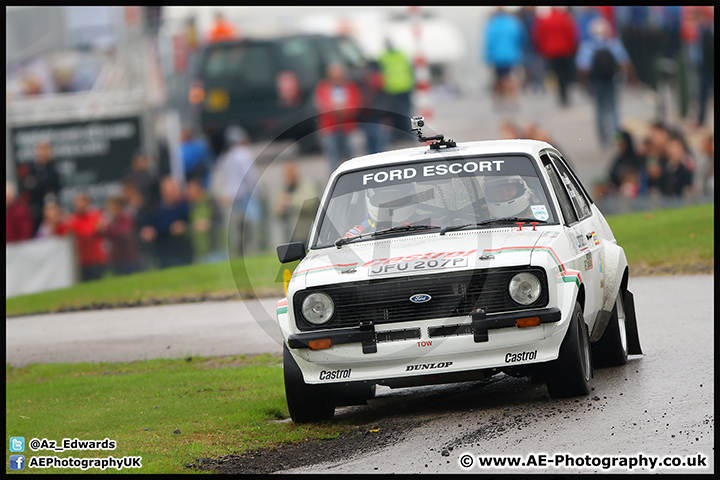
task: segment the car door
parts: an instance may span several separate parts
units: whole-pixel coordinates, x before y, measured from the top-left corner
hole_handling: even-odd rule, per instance
[[[591,205],[591,200],[577,178],[562,157],[557,151],[547,150],[548,154],[575,213],[576,221],[570,228],[573,233],[581,258],[576,267],[581,273],[581,277],[585,286],[585,309],[584,314],[591,328],[598,310],[602,306],[604,281],[601,235],[600,220],[593,212]]]

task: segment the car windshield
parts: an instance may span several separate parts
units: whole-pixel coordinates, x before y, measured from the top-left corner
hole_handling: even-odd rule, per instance
[[[259,86],[274,81],[272,62],[268,61],[272,53],[271,45],[263,43],[258,44],[250,44],[222,45],[208,50],[206,59],[203,66],[203,76],[209,80],[230,78],[237,84],[245,86]]]
[[[525,156],[505,156],[448,159],[411,163],[348,172],[337,177],[318,221],[319,228],[312,248],[322,248],[334,245],[340,239],[350,239],[354,237],[373,238],[373,232],[390,229],[392,235],[410,235],[436,231],[426,227],[435,227],[449,231],[465,228],[497,228],[498,222],[485,222],[494,219],[506,219],[510,225],[519,219],[536,220],[540,223],[552,223],[556,221],[554,210],[548,198],[546,188],[532,160]],[[394,228],[416,226],[421,228]]]

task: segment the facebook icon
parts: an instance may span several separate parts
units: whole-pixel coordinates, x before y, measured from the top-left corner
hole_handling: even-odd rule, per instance
[[[11,455],[10,458],[10,469],[13,470],[24,470],[24,463],[25,465],[24,455]]]

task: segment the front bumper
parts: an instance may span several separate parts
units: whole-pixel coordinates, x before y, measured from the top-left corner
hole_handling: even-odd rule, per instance
[[[381,383],[387,379],[416,377],[417,384],[423,384],[426,376],[429,384],[433,376],[551,361],[557,358],[560,345],[567,329],[568,322],[558,307],[487,315],[475,314],[470,317],[456,317],[413,322],[412,327],[402,323],[377,325],[364,324],[359,327],[293,334],[286,338],[291,353],[302,370],[305,382],[310,384],[333,383],[340,381],[370,381]],[[516,325],[517,319],[538,317],[540,325],[520,329]],[[313,350],[309,348],[310,340],[330,339],[333,347]]]
[[[364,354],[377,353],[377,342],[418,339],[422,337],[420,327],[394,330],[388,330],[376,331],[375,325],[369,322],[356,327],[346,328],[316,332],[293,334],[288,337],[288,347],[292,349],[310,348],[310,341],[329,339],[333,345],[360,343]],[[460,335],[473,335],[474,343],[488,342],[488,330],[515,327],[518,319],[537,318],[540,324],[555,323],[561,319],[561,312],[559,308],[549,308],[487,315],[483,314],[473,314],[471,323],[463,323],[428,327],[428,338],[446,337]]]

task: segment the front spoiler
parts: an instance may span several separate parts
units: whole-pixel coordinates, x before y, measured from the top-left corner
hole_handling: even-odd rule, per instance
[[[360,343],[364,354],[377,353],[377,342],[413,339],[421,339],[421,331],[419,327],[395,330],[377,331],[371,321],[355,327],[324,331],[295,334],[289,335],[287,343],[289,348],[294,349],[310,348],[310,341],[330,339],[332,345]],[[428,328],[428,333],[430,338],[466,335],[473,335],[475,343],[488,342],[488,330],[515,327],[518,319],[537,317],[541,324],[554,323],[559,322],[562,316],[560,308],[548,308],[487,315],[482,311],[473,313],[471,323],[438,326]]]

